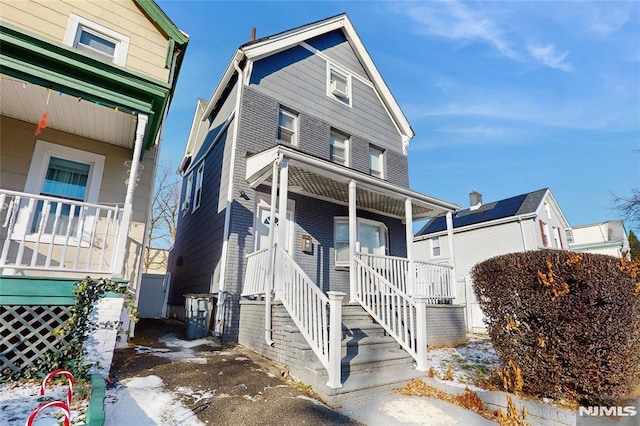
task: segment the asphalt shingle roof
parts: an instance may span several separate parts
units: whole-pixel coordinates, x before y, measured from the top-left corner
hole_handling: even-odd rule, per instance
[[[544,188],[539,190],[498,201],[484,204],[479,208],[475,210],[466,209],[457,212],[453,217],[453,229],[462,227],[505,218],[512,217],[535,212],[538,208],[549,188]],[[442,215],[434,218],[427,223],[415,236],[425,235],[446,230],[446,216]]]

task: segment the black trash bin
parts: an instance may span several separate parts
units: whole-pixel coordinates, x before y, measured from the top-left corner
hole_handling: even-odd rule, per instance
[[[212,315],[216,302],[216,295],[208,293],[200,294],[185,294],[185,298],[186,338],[191,340],[206,337],[208,334],[208,330]]]

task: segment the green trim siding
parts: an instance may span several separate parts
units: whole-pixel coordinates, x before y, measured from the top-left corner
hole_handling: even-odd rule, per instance
[[[138,5],[148,18],[152,20],[155,25],[169,38],[175,40],[178,44],[185,45],[188,41],[188,36],[181,32],[156,3],[152,0],[133,0]]]
[[[10,24],[0,21],[0,68],[4,74],[57,91],[112,108],[117,107],[124,112],[137,112],[149,115],[149,122],[145,136],[144,145],[146,149],[153,146],[161,124],[163,114],[173,89],[169,84],[149,77],[144,77],[120,67],[85,56],[68,47],[52,43],[25,32]]]
[[[82,280],[80,278],[38,277],[22,276],[0,276],[0,305],[75,305],[75,297],[72,291],[75,284]],[[122,297],[122,295],[115,293],[108,293],[105,297]],[[116,281],[126,283],[126,280],[113,280]]]

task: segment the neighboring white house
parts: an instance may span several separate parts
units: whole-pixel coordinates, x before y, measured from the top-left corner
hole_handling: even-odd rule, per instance
[[[571,236],[571,228],[548,187],[540,190],[485,204],[482,203],[482,195],[476,191],[470,192],[470,208],[457,212],[453,217],[453,254],[450,249],[445,216],[436,217],[429,221],[414,237],[414,255],[416,260],[446,264],[454,266],[457,285],[455,304],[466,304],[467,327],[469,331],[485,331],[483,315],[475,299],[469,274],[474,265],[489,258],[508,253],[545,248],[568,249]]]
[[[572,251],[610,255],[618,258],[622,258],[622,253],[629,250],[629,242],[627,233],[622,220],[613,220],[604,222],[573,227],[573,241],[569,242]]]

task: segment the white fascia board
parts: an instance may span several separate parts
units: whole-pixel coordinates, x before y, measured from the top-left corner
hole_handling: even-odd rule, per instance
[[[202,116],[202,121],[206,120],[212,112],[213,108],[217,102],[221,97],[226,87],[236,71],[233,64],[236,61],[240,62],[243,59],[244,55],[241,50],[237,50],[233,56],[226,69],[221,79],[215,89],[208,103]],[[237,83],[242,84],[240,81]]]
[[[510,216],[510,217],[493,220],[494,221],[483,222],[453,229],[454,234],[475,230],[476,229],[494,226],[512,222],[518,222],[524,220],[536,218],[537,214],[535,213],[528,213],[528,214],[516,216]],[[447,236],[447,230],[445,230],[423,235],[414,237],[414,242],[416,242],[428,239],[439,236]]]
[[[559,214],[560,218],[564,225],[564,229],[570,229],[571,227],[568,221],[564,215],[557,202],[549,189],[547,189],[547,193],[545,194],[545,198],[547,198],[551,200]]]

